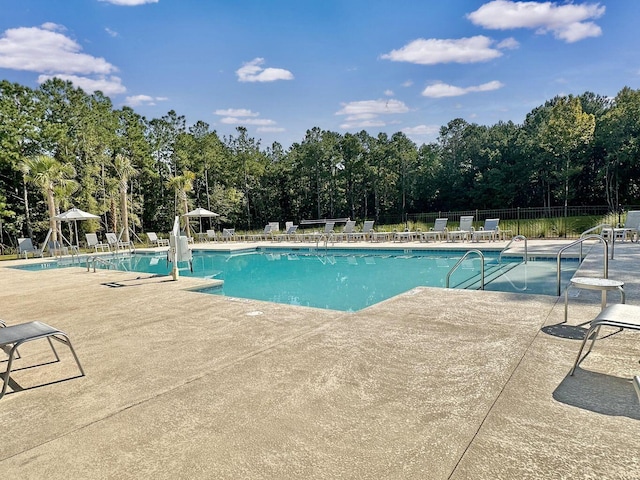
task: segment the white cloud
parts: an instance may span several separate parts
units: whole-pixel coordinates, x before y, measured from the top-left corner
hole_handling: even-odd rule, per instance
[[[107,27],[105,27],[105,32],[106,30],[107,34],[114,38],[118,36],[119,35],[118,32],[115,31]]]
[[[472,37],[457,39],[418,39],[411,42],[401,48],[382,55],[382,59],[407,62],[424,65],[433,65],[443,63],[472,63],[488,61],[501,56],[502,52],[496,48],[492,48],[493,40],[485,36],[479,35]]]
[[[238,117],[254,117],[259,116],[259,113],[253,112],[251,110],[243,109],[230,109],[222,110],[220,109],[213,112],[217,115],[223,116]]]
[[[384,91],[384,95],[386,96],[390,96],[391,97],[395,95],[393,91],[393,90],[388,89]]]
[[[519,42],[512,37],[503,40],[497,44],[497,47],[501,49],[515,49],[519,47]]]
[[[281,127],[260,127],[256,128],[257,132],[266,133],[280,133],[286,131],[286,129]]]
[[[236,71],[236,73],[240,82],[270,82],[280,80],[292,80],[294,77],[290,71],[278,68],[264,68],[260,65],[264,64],[264,58],[256,58],[251,61],[246,63]]]
[[[404,113],[409,111],[408,107],[401,101],[393,99],[379,99],[377,100],[371,100],[350,102],[342,105],[344,107],[335,114],[338,115],[347,115],[351,117],[366,118],[367,115],[393,114]]]
[[[135,6],[154,3],[158,3],[159,0],[99,0],[99,1],[115,5],[122,6]]]
[[[362,121],[358,122],[359,121],[344,123],[339,126],[345,130],[372,128],[382,127],[387,126],[385,122],[381,120],[372,121],[371,119],[366,121]]]
[[[605,7],[598,4],[579,4],[567,3],[560,5],[554,2],[516,2],[508,0],[495,0],[483,5],[477,10],[467,15],[471,22],[484,28],[502,30],[520,28],[529,28],[534,29],[541,34],[552,32],[555,37],[570,43],[590,37],[596,37],[602,34],[601,28],[590,20],[600,18],[605,12]]]
[[[411,137],[420,136],[431,136],[439,133],[440,126],[434,125],[426,125],[422,124],[424,125],[420,125],[413,127],[406,127],[401,131]]]
[[[262,118],[257,118],[260,114],[247,109],[231,109],[217,109],[214,113],[222,117],[219,121],[224,124],[231,125],[254,126],[258,127],[256,131],[263,132],[279,132],[285,130],[275,126],[278,124],[274,120]]]
[[[55,77],[65,81],[69,81],[86,92],[91,93],[96,91],[100,91],[107,96],[121,94],[126,92],[126,87],[121,82],[121,78],[114,76],[100,76],[97,78],[92,78],[73,75],[61,74],[57,74],[53,75],[38,75],[38,83],[42,84],[48,80]]]
[[[103,58],[95,57],[81,52],[82,48],[78,43],[55,30],[59,31],[64,28],[51,22],[38,27],[23,27],[6,30],[0,40],[0,68],[47,73],[82,74],[94,74],[107,75],[118,70]]]
[[[156,105],[156,102],[161,101],[165,101],[169,99],[166,97],[153,97],[148,95],[140,94],[141,95],[130,96],[126,97],[126,105],[133,107],[142,105],[146,105],[151,106]]]
[[[436,98],[460,96],[473,92],[482,92],[496,90],[501,88],[505,85],[498,81],[492,81],[476,86],[464,87],[460,87],[439,82],[438,82],[427,87],[423,90],[422,95],[426,97]]]
[[[276,123],[275,121],[268,119],[249,118],[229,117],[225,117],[220,120],[221,123],[228,124],[237,124],[257,126],[266,126],[275,125]]]
[[[377,99],[379,100],[356,101],[343,104],[343,108],[336,113],[336,115],[346,115],[345,122],[339,126],[343,129],[368,128],[381,127],[386,125],[385,121],[379,119],[379,115],[390,114],[399,114],[408,112],[409,108],[401,101],[394,99]]]
[[[406,88],[412,86],[414,82],[412,80],[408,80],[404,82],[403,82],[402,86]]]

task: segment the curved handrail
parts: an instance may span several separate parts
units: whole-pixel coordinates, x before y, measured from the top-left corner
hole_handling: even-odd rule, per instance
[[[480,250],[476,249],[472,249],[467,251],[458,261],[451,269],[447,274],[445,287],[449,289],[450,277],[452,274],[466,258],[468,256],[473,253],[477,254],[481,260],[481,290],[484,290],[485,271],[484,266],[484,254]]]
[[[98,256],[94,256],[87,259],[87,272],[89,272],[92,264],[93,266],[93,272],[96,273],[96,266],[98,263],[102,263],[102,264],[107,266],[107,269],[110,269],[113,264],[109,262]]]
[[[501,262],[503,253],[509,248],[514,241],[518,240],[524,240],[524,250],[523,263],[527,263],[528,261],[528,247],[527,238],[523,235],[515,235],[502,250],[500,253],[498,261],[499,265]]]
[[[601,229],[600,235],[604,238],[603,233],[605,229],[611,229],[611,246],[612,244],[611,253],[611,257],[612,261],[614,258],[615,244],[616,234],[615,230],[611,224],[603,223],[589,229],[583,232],[580,237],[581,239],[592,232]],[[581,257],[582,255],[582,250],[581,251]],[[582,245],[581,248],[582,249]]]
[[[604,257],[604,267],[603,278],[608,278],[608,245],[605,239],[600,235],[591,234],[584,236],[559,250],[557,256],[557,296],[561,296],[561,257],[564,251],[579,244],[580,246],[580,261],[582,261],[582,244],[587,240],[598,240],[603,245]]]
[[[613,227],[609,224],[603,223],[589,229],[585,231],[581,234],[580,238],[582,238],[594,231],[601,229],[607,228],[611,228]]]

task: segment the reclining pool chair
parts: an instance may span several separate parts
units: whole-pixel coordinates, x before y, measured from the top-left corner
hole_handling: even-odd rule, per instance
[[[30,254],[34,257],[43,257],[43,250],[41,249],[35,248],[31,239],[32,238],[18,238],[18,257],[23,256],[26,260]]]
[[[74,358],[82,376],[86,375],[84,371],[69,338],[65,333],[46,324],[38,321],[31,322],[0,328],[0,349],[4,350],[5,348],[10,346],[6,370],[3,374],[3,385],[0,394],[0,399],[4,396],[8,387],[14,358],[16,356],[18,347],[27,342],[42,339],[47,339],[57,361],[61,361],[51,340],[55,340],[68,346]],[[5,326],[3,321],[0,326]]]
[[[169,239],[162,239],[157,236],[156,232],[147,232],[147,236],[151,245],[154,245],[158,247],[165,246],[169,246]]]
[[[498,239],[499,231],[499,218],[494,218],[492,219],[486,219],[484,226],[480,230],[476,230],[472,232],[472,241],[477,242],[481,240],[486,238],[491,241],[495,241]]]
[[[100,242],[98,238],[97,233],[86,233],[85,236],[88,248],[94,248],[96,253],[99,249],[104,252],[105,250],[110,251],[109,243],[104,243]]]
[[[600,330],[602,326],[640,331],[640,306],[635,305],[617,304],[613,304],[604,308],[596,318],[590,322],[590,326],[584,337],[576,359],[569,375],[574,375],[575,370],[580,363],[590,352],[594,345]],[[589,338],[592,339],[590,347],[584,357],[582,357],[582,352]]]
[[[447,226],[448,218],[438,218],[435,220],[434,227],[430,231],[422,232],[421,231],[419,240],[422,242],[427,242],[431,239],[436,240],[441,240],[446,237],[447,231]]]
[[[470,240],[470,237],[473,230],[473,222],[474,216],[460,216],[460,225],[458,230],[450,231],[447,234],[447,241],[455,241],[456,239],[465,240]]]
[[[615,239],[624,241],[627,239],[633,240],[634,238],[638,239],[640,227],[640,210],[632,210],[627,212],[626,219],[624,225],[613,228],[603,228],[602,235],[606,240],[612,240],[615,234]]]

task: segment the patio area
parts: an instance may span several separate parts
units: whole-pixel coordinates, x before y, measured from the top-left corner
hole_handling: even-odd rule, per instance
[[[47,342],[32,342],[21,347],[9,393],[0,400],[0,418],[3,428],[0,469],[7,478],[33,479],[164,478],[270,479],[536,479],[563,478],[636,479],[640,476],[640,406],[630,379],[640,373],[640,342],[637,333],[607,331],[572,377],[568,375],[589,322],[600,310],[600,292],[582,291],[570,299],[569,322],[563,325],[564,297],[427,288],[421,287],[355,313],[348,313],[200,294],[188,290],[209,282],[182,276],[179,281],[137,273],[102,270],[92,273],[83,268],[55,269],[35,272],[0,267],[0,318],[10,325],[39,319],[68,333],[87,375],[81,378],[68,348],[57,348],[61,361],[53,363]],[[640,244],[616,243],[614,259],[609,261],[609,277],[624,281],[627,304],[640,305]],[[579,271],[580,276],[602,275],[602,248],[593,248]],[[530,252],[557,252],[558,242],[530,242]],[[425,248],[451,248],[446,244],[430,243]],[[1,267],[26,261],[2,262]],[[210,248],[235,248],[227,244]]]

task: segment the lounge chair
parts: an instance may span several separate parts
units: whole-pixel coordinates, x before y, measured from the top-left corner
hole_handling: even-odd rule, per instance
[[[88,248],[94,248],[95,253],[99,249],[104,252],[105,250],[110,251],[109,243],[104,243],[100,242],[96,233],[86,233],[85,236]]]
[[[355,233],[355,229],[356,221],[350,220],[348,221],[347,221],[344,228],[342,232],[336,234],[334,238],[338,241],[346,240],[349,241],[351,235]]]
[[[499,235],[499,218],[492,219],[486,219],[484,226],[480,230],[476,230],[472,232],[472,241],[477,242],[483,239],[487,238],[491,241],[495,241]]]
[[[419,238],[421,242],[427,242],[432,239],[434,240],[443,240],[443,238],[446,238],[447,230],[447,226],[448,218],[436,218],[433,228],[426,232],[421,232]]]
[[[298,225],[294,225],[293,222],[287,222],[287,227],[285,232],[274,236],[274,240],[283,241],[283,240],[288,241],[294,241],[297,235],[296,232],[298,228]]]
[[[110,232],[112,233],[106,233],[105,236],[110,247],[115,249],[116,251],[120,249],[131,249],[131,243],[129,242],[120,241],[116,235],[117,234]]]
[[[454,242],[456,239],[460,239],[462,241],[469,240],[473,229],[473,222],[474,216],[461,216],[460,221],[459,230],[449,231],[447,234],[447,241]]]
[[[74,253],[78,253],[78,248],[74,245],[70,245],[69,247],[65,246],[59,241],[54,241],[50,240],[47,244],[47,247],[51,256],[55,256],[68,255],[71,248]]]
[[[347,237],[347,241],[352,241],[350,240],[356,241],[360,240],[364,241],[370,238],[373,232],[373,226],[375,222],[373,221],[364,221],[363,228],[360,232],[356,231],[349,233]]]
[[[235,233],[235,229],[223,229],[221,237],[222,242],[223,241],[232,241],[237,239],[237,237]]]
[[[589,338],[593,338],[591,344],[585,356],[589,354],[595,343],[601,327],[610,327],[640,331],[640,306],[635,305],[617,304],[613,304],[604,308],[596,318],[590,322],[590,326],[584,337],[576,359],[570,373],[572,376],[579,363],[585,358],[581,358],[584,347]]]
[[[32,242],[31,238],[18,238],[18,257],[23,256],[26,260],[30,254],[34,257],[43,257],[43,249],[35,248]]]
[[[310,233],[304,233],[302,236],[302,240],[315,242],[323,238],[323,237],[329,239],[333,239],[335,222],[330,221],[325,222],[325,227],[323,231],[319,232],[315,231]]]
[[[248,235],[246,236],[247,240],[265,240],[270,237],[272,229],[272,225],[271,224],[267,224],[264,228],[263,232],[259,234],[254,234]]]
[[[83,377],[85,374],[69,338],[65,333],[46,324],[38,321],[31,322],[0,328],[0,349],[4,349],[4,347],[11,346],[8,354],[8,358],[6,370],[3,374],[3,385],[0,394],[1,399],[5,394],[10,380],[10,376],[14,358],[17,352],[18,347],[27,342],[40,339],[47,339],[57,361],[61,361],[51,341],[52,339],[67,345],[70,349],[80,371]]]
[[[215,230],[211,229],[210,229],[206,231],[206,237],[207,241],[216,241],[217,239],[217,234]]]
[[[147,232],[147,236],[151,245],[154,245],[158,247],[165,246],[169,246],[169,239],[164,239],[158,238],[157,234],[154,232]]]
[[[640,211],[628,211],[624,225],[613,228],[603,228],[602,235],[606,240],[611,240],[615,234],[615,239],[624,241],[628,239],[633,240],[634,238],[638,239],[640,228]]]
[[[362,236],[364,240],[369,239],[371,235],[374,231],[374,225],[375,221],[365,221],[363,225],[363,227],[362,232],[358,232],[360,233],[358,234]]]

